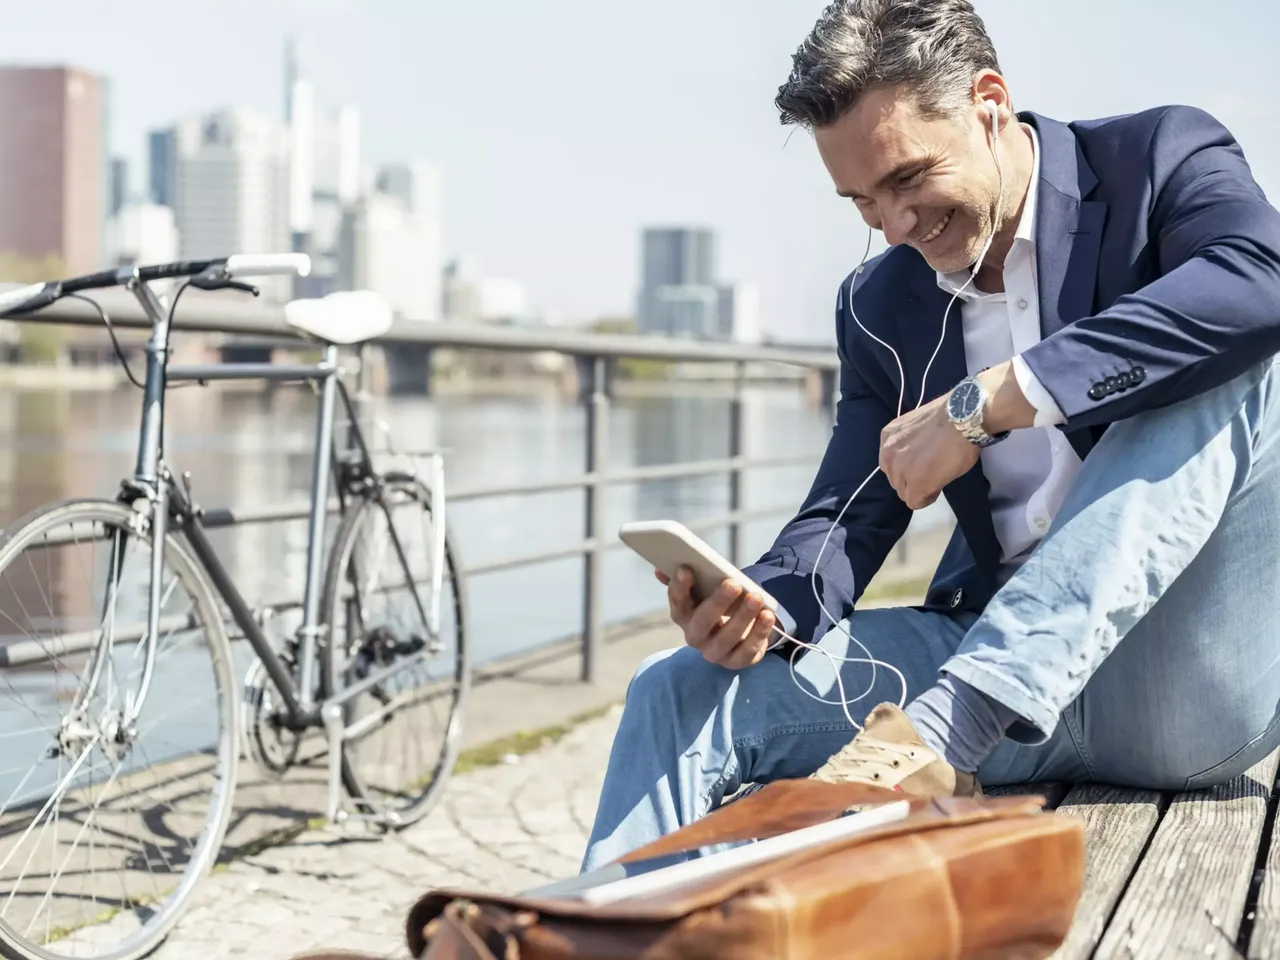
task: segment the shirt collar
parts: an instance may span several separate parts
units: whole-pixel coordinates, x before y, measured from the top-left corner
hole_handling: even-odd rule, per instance
[[[1033,170],[1023,209],[1011,248],[1006,257],[1005,264],[1022,248],[1034,253],[1037,197],[1041,162],[1041,149],[1038,134],[1034,127],[1028,124],[1021,125],[1030,135],[1033,147]],[[969,280],[970,270],[964,269],[946,274],[937,272],[937,283],[942,290],[950,294],[956,294]],[[960,299],[967,301],[993,295],[975,290],[971,283],[960,295]]]

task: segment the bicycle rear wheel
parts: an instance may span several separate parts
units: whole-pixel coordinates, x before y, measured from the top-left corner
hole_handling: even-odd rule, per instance
[[[350,507],[338,531],[328,567],[322,608],[329,628],[322,664],[325,695],[332,695],[378,671],[401,665],[405,668],[346,702],[343,715],[348,731],[359,731],[344,743],[342,765],[343,785],[360,811],[398,828],[422,819],[440,797],[456,761],[470,680],[463,584],[452,541],[446,536],[439,630],[432,632],[429,621],[434,518],[426,486],[409,474],[389,473]]]
[[[15,525],[0,542],[0,729],[0,916],[0,955],[21,960],[58,960],[67,956],[130,960],[147,954],[164,938],[219,851],[231,811],[238,757],[236,684],[230,650],[214,594],[180,537],[166,536],[161,585],[160,629],[155,641],[152,681],[134,725],[125,723],[126,705],[137,700],[145,661],[152,541],[139,514],[118,502],[69,501],[42,508]]]

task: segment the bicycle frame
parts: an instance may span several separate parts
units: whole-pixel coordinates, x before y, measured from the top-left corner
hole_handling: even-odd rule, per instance
[[[315,364],[229,363],[198,365],[169,365],[170,313],[146,283],[134,281],[128,284],[152,322],[152,334],[146,345],[146,367],[140,437],[134,474],[120,496],[135,500],[139,493],[148,500],[153,548],[147,624],[148,637],[158,637],[165,537],[171,517],[180,520],[184,534],[283,699],[289,726],[298,730],[320,723],[320,713],[314,697],[320,595],[325,560],[324,537],[330,491],[330,471],[336,399],[340,393],[365,470],[372,474],[372,465],[350,399],[338,378],[338,347],[326,346],[322,360]],[[209,541],[196,508],[175,482],[164,460],[163,443],[165,394],[169,382],[206,382],[215,380],[320,381],[320,393],[316,424],[308,532],[308,548],[301,625],[299,629],[299,672],[297,688]],[[128,707],[126,722],[132,724],[150,686],[156,645],[149,641],[136,703]]]

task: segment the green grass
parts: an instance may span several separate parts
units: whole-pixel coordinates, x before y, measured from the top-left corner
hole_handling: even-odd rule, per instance
[[[874,601],[923,598],[932,579],[931,575],[907,580],[894,581],[879,585],[872,583],[864,593],[861,599]]]
[[[610,703],[601,707],[576,715],[561,723],[529,731],[521,731],[460,753],[455,768],[455,774],[464,774],[476,769],[498,765],[509,755],[522,756],[557,742],[578,725],[597,718],[608,712],[616,704]]]

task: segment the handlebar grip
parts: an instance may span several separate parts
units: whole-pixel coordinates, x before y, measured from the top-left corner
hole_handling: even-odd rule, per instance
[[[308,276],[311,270],[311,258],[306,253],[288,253],[284,254],[234,255],[227,258],[223,269],[228,277],[281,275]]]
[[[0,317],[30,304],[32,308],[45,305],[40,295],[44,293],[48,285],[44,283],[38,283],[0,292]]]

